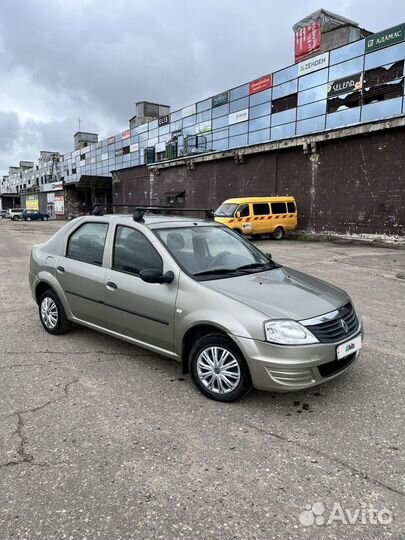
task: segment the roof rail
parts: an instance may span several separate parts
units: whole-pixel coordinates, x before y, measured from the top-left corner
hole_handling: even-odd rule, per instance
[[[146,212],[151,212],[161,214],[189,212],[204,212],[206,219],[214,219],[214,209],[198,208],[181,208],[165,205],[156,205],[152,206],[148,205],[132,204],[94,204],[92,210],[92,215],[100,216],[104,215],[104,210],[111,208],[134,208],[134,212],[133,217],[134,221],[143,221],[143,217]]]

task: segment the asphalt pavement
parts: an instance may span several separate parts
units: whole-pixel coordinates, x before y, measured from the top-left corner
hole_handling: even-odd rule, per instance
[[[1,220],[0,227],[0,540],[85,540],[179,539],[258,540],[299,538],[324,539],[362,539],[405,538],[404,404],[405,356],[405,251],[321,242],[273,241],[255,242],[265,251],[270,251],[276,261],[314,275],[346,289],[365,322],[366,336],[362,355],[351,371],[321,387],[297,393],[275,394],[253,391],[240,403],[223,404],[208,400],[195,389],[188,376],[182,376],[180,364],[79,326],[65,336],[53,337],[43,331],[27,280],[30,247],[47,239],[63,222],[26,223]]]

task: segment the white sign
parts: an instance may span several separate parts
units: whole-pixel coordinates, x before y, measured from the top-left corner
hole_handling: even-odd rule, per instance
[[[108,158],[108,153],[105,153],[101,155],[101,160],[107,160]]]
[[[40,191],[47,192],[55,191],[59,191],[64,190],[64,186],[63,182],[57,182],[53,183],[50,183],[40,186]]]
[[[196,105],[194,104],[192,105],[191,105],[182,109],[181,114],[182,112],[182,118],[184,118],[192,115],[196,113]]]
[[[159,153],[162,152],[164,152],[166,148],[166,143],[164,142],[159,142],[155,147],[155,151]]]
[[[135,152],[139,150],[139,143],[135,143],[131,145],[130,146],[130,153]]]
[[[234,113],[229,114],[228,120],[228,124],[230,125],[248,120],[249,114],[249,110],[247,109],[243,109],[245,110],[238,111]]]
[[[329,52],[307,59],[303,61],[298,64],[298,76],[302,76],[326,67],[329,65]]]

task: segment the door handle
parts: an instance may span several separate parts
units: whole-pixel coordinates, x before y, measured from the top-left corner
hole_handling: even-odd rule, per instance
[[[56,270],[57,270],[58,273],[64,273],[65,271],[64,267],[62,266],[57,266]]]
[[[112,288],[112,290],[116,290],[118,288],[116,284],[116,283],[109,281],[106,283],[106,287],[111,290]]]

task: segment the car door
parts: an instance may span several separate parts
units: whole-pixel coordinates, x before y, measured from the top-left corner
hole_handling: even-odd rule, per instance
[[[269,219],[270,209],[268,203],[253,203],[252,208],[253,206],[252,230],[253,234],[262,234],[268,232],[269,222],[268,217]]]
[[[117,225],[114,236],[111,255],[105,280],[105,298],[107,325],[109,329],[157,348],[172,352],[174,351],[173,337],[174,333],[174,315],[178,284],[179,269],[169,256],[159,253],[156,239],[149,238],[139,229],[131,226]],[[174,272],[175,278],[172,283],[166,284],[146,283],[140,278],[139,271],[153,268],[165,272],[170,270]]]
[[[56,271],[56,276],[63,290],[69,306],[74,316],[81,320],[100,326],[105,326],[105,308],[104,304],[105,276],[106,269],[102,266],[105,244],[108,228],[108,222],[84,222],[70,234],[67,241],[64,255],[57,258]]]

